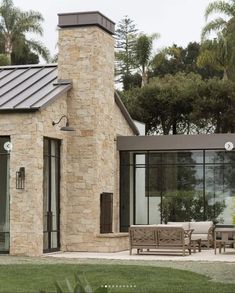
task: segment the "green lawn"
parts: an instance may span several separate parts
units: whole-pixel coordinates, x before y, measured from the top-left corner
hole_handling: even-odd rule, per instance
[[[211,281],[208,277],[187,271],[161,267],[140,266],[128,265],[103,265],[81,264],[50,264],[44,265],[26,264],[24,265],[17,264],[13,265],[0,265],[0,292],[8,293],[27,292],[38,292],[42,290],[49,292],[55,292],[54,282],[58,280],[60,284],[65,284],[65,279],[73,280],[74,273],[80,272],[84,274],[94,289],[102,285],[115,286],[115,288],[111,288],[110,292],[124,293],[131,292],[135,292],[146,293],[150,292],[159,293],[209,293],[213,292],[218,293],[235,293],[235,284],[218,283]],[[213,271],[213,264],[211,268]]]

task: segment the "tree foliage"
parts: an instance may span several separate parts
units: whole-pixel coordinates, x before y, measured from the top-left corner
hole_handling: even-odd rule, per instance
[[[141,89],[135,89],[124,93],[123,100],[134,119],[142,121],[146,123],[147,133],[171,134],[188,133],[190,128],[190,115],[192,111],[193,103],[197,98],[198,92],[198,88],[200,87],[202,80],[200,76],[192,73],[188,74],[182,73],[178,73],[175,75],[167,75],[162,78],[155,78],[150,81],[150,83]]]
[[[234,67],[235,60],[235,56],[234,52],[235,46],[235,36],[234,32],[235,24],[234,26],[235,18],[235,1],[231,0],[227,1],[218,0],[209,4],[205,12],[205,16],[206,20],[215,14],[220,16],[214,19],[213,19],[206,24],[202,31],[202,49],[201,54],[198,61],[199,66],[203,66],[206,64],[214,68],[223,70],[223,79],[235,79],[235,65]],[[213,42],[209,39],[212,33],[216,33],[216,37]]]
[[[115,74],[117,78],[117,82],[122,83],[124,90],[128,90],[137,86],[138,87],[145,85],[148,81],[148,71],[150,63],[152,57],[153,43],[155,39],[159,38],[160,34],[154,34],[150,35],[144,34],[139,34],[134,21],[127,16],[125,16],[118,24],[116,32],[116,48],[115,57],[116,61]]]
[[[140,34],[138,38],[137,38],[135,50],[135,61],[138,67],[140,68],[141,72],[142,81],[141,84],[143,86],[147,84],[148,80],[148,78],[147,71],[150,64],[151,56],[152,58],[153,44],[154,40],[159,39],[160,35],[156,33],[155,34],[149,35],[144,34]]]
[[[215,76],[222,77],[222,73],[221,69],[215,68],[206,64],[203,66],[198,66],[197,62],[201,49],[201,45],[196,42],[190,42],[188,46],[184,48],[180,47],[175,44],[173,46],[163,49],[154,56],[151,63],[151,72],[148,74],[152,77],[157,76],[162,77],[168,74],[175,74],[178,72],[190,73],[191,72],[201,75],[203,79],[207,79]]]
[[[233,54],[232,49],[227,38],[226,38],[222,35],[218,35],[218,37],[213,40],[208,40],[203,43],[201,48],[201,52],[197,60],[197,65],[202,68],[206,66],[212,67],[211,68],[219,71],[223,71],[223,79],[225,80],[229,79],[229,69],[231,66]]]
[[[191,119],[197,124],[198,129],[204,130],[204,132],[209,133],[229,133],[227,132],[235,133],[235,111],[234,113],[235,105],[235,83],[229,80],[225,81],[217,78],[213,78],[204,83],[203,88],[201,92],[198,96],[197,103],[194,102],[193,111],[191,115]]]
[[[203,80],[200,75],[192,73],[187,74],[183,73],[178,73],[174,75],[167,75],[161,78],[153,78],[148,85],[140,89],[138,88],[122,93],[123,100],[133,118],[146,123],[146,129],[148,134],[182,134],[205,133],[220,133],[235,132],[235,83],[228,80],[222,80],[218,78],[214,78],[207,80]]]
[[[10,61],[8,57],[4,54],[0,54],[0,66],[5,66],[10,65]]]
[[[133,20],[126,16],[118,23],[116,31],[116,50],[115,54],[116,60],[116,66],[115,71],[117,78],[117,82],[122,82],[125,90],[132,88],[132,77],[133,69],[136,68],[134,55],[138,30]]]
[[[235,18],[235,1],[233,0],[225,1],[221,0],[217,0],[209,4],[206,9],[205,14],[205,18],[207,21],[209,17],[214,15],[215,14],[217,15],[218,13],[223,15],[224,17],[220,16],[214,19],[213,19],[206,24],[202,31],[202,39],[203,41],[207,39],[209,37],[212,32],[226,34],[226,32],[230,20]]]
[[[49,51],[39,42],[32,39],[26,38],[26,33],[34,33],[41,36],[43,32],[41,24],[43,20],[42,16],[39,12],[31,11],[22,11],[14,6],[13,0],[2,0],[2,3],[0,7],[0,39],[2,46],[2,53],[6,54],[6,55],[12,64],[14,60],[13,55],[17,60],[16,56],[23,58],[25,58],[19,53],[29,49],[43,57],[47,61],[49,57]],[[30,57],[32,60],[32,53]]]
[[[205,133],[218,133],[235,132],[235,84],[231,81],[235,79],[235,0],[222,1],[218,0],[209,4],[205,12],[206,20],[216,13],[223,15],[208,22],[202,32],[202,43],[190,43],[184,48],[174,45],[161,50],[153,57],[152,52],[154,36],[143,34],[134,37],[133,47],[129,53],[133,67],[122,80],[124,84],[124,92],[120,93],[126,106],[134,119],[146,122],[147,134],[182,134]],[[209,39],[212,32],[216,33],[216,39]],[[136,65],[140,68],[140,76],[134,69]]]

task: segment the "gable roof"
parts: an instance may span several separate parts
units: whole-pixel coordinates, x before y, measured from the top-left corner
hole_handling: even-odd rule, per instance
[[[51,64],[47,65],[36,65],[8,66],[0,67],[0,111],[36,111],[54,101],[54,99],[66,92],[72,87],[71,81],[58,81],[57,77],[58,73],[57,66],[56,64]]]
[[[48,64],[46,65],[26,65],[0,66],[0,112],[27,112],[36,111],[46,106],[54,101],[58,97],[72,88],[72,81],[68,80],[58,80],[58,69],[57,64]],[[114,95],[115,102],[132,130],[136,135],[140,134],[135,124],[123,103],[117,92],[115,92]]]

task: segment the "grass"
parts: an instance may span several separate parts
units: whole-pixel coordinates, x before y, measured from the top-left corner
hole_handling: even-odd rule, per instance
[[[208,277],[188,271],[181,270],[162,267],[140,266],[132,265],[116,265],[68,264],[49,264],[45,265],[25,264],[17,264],[13,265],[0,265],[0,292],[9,293],[16,293],[20,292],[29,293],[38,292],[42,290],[49,292],[55,292],[54,282],[57,281],[64,287],[66,278],[72,281],[75,273],[83,273],[93,288],[106,285],[111,286],[110,292],[123,293],[135,293],[139,292],[144,293],[156,292],[165,293],[211,293],[215,292],[226,293],[235,293],[235,284],[219,283],[211,281]],[[213,266],[210,268],[213,270]]]

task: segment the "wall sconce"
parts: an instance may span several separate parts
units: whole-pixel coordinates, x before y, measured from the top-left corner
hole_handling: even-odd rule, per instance
[[[59,122],[54,122],[53,120],[52,125],[54,126],[60,123],[63,118],[66,118],[66,126],[61,127],[60,130],[63,131],[75,131],[75,129],[69,126],[69,121],[67,116],[65,115],[64,115],[57,121]]]
[[[20,170],[16,172],[16,189],[24,189],[25,187],[25,169],[24,167],[20,167],[19,169]]]

